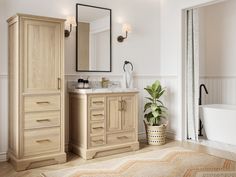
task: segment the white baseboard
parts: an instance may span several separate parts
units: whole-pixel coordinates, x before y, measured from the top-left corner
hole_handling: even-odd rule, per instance
[[[0,162],[4,162],[8,160],[7,153],[5,152],[1,153],[0,154]]]
[[[138,140],[142,140],[146,139],[146,132],[142,132],[138,133]]]
[[[177,137],[176,133],[169,131],[166,132],[166,137],[169,139],[175,140],[179,140],[178,135]]]

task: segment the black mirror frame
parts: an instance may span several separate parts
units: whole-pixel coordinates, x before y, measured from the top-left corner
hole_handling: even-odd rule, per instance
[[[76,72],[112,72],[112,9],[101,7],[89,5],[84,4],[76,3],[76,19],[77,25],[78,23],[78,7],[80,6],[84,6],[93,8],[97,8],[107,10],[109,10],[110,14],[110,70],[106,71],[102,71],[90,70],[79,70],[78,65],[77,56],[78,58],[78,52],[77,48],[78,44],[78,25],[76,27]]]

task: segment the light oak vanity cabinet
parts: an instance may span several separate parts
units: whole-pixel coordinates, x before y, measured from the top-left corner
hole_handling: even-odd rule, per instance
[[[8,19],[9,47],[9,157],[11,162],[17,171],[57,163],[61,163],[66,161],[66,155],[64,151],[64,62],[64,20],[60,19],[51,18],[28,15],[18,14]]]
[[[138,134],[138,106],[137,101],[138,97],[138,93],[134,91],[129,93],[101,93],[93,94],[70,93],[70,146],[73,152],[81,156],[85,159],[90,159],[96,157],[102,156],[139,149]]]

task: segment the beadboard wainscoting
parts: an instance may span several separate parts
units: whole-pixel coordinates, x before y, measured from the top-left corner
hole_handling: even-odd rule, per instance
[[[218,76],[203,76],[205,77],[200,77],[200,83],[201,83],[205,84],[208,90],[209,94],[207,95],[203,93],[202,95],[203,100],[203,104],[225,104],[236,105],[236,91],[235,93],[236,87],[236,76],[224,76],[226,77]]]
[[[177,112],[178,112],[177,107],[178,104],[177,99],[177,89],[178,91],[177,77],[175,76],[164,76],[144,75],[135,75],[134,78],[134,87],[139,89],[139,139],[141,139],[146,137],[146,135],[143,122],[143,108],[146,101],[145,102],[145,97],[148,96],[144,89],[146,86],[152,84],[154,81],[159,80],[164,87],[166,87],[166,93],[163,97],[163,100],[165,104],[168,108],[168,113],[169,123],[167,131],[167,137],[173,139],[179,139],[177,138],[181,135],[176,134],[179,132]],[[122,82],[122,75],[117,75],[107,74],[101,75],[93,74],[89,74],[89,80],[92,81],[97,81],[101,80],[102,77],[105,77],[112,81],[118,81]],[[69,106],[68,101],[69,103],[68,94],[66,97],[66,131],[67,132],[69,132],[68,128]],[[79,77],[80,76],[84,76],[82,77],[86,78],[87,74],[82,74],[80,75],[66,75],[66,80],[69,81],[76,81]],[[67,148],[69,135],[67,133],[66,137],[66,146]]]
[[[8,78],[7,74],[0,74],[0,111],[0,162],[2,161],[6,161],[7,159],[8,140]]]

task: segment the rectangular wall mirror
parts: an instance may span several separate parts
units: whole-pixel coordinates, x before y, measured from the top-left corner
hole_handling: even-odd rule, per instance
[[[76,4],[76,18],[77,22],[76,39],[76,71],[81,72],[111,72],[111,59],[112,55],[111,46],[111,9],[81,4]]]

